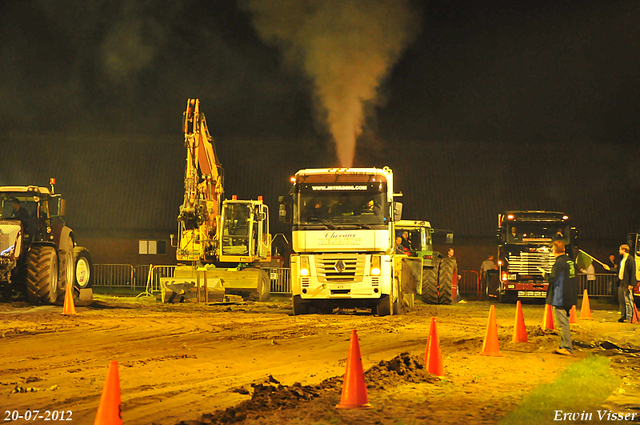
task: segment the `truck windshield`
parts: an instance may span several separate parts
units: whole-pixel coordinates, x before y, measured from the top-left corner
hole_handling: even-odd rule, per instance
[[[518,222],[508,226],[507,242],[514,244],[521,244],[542,243],[547,244],[555,240],[560,240],[568,244],[570,228],[566,223],[540,222]]]
[[[294,204],[294,225],[317,226],[321,228],[369,228],[373,226],[386,225],[389,221],[389,210],[386,198],[386,184],[373,184],[353,185],[357,190],[344,190],[344,186],[323,186],[320,190],[317,185],[305,184],[300,185]]]

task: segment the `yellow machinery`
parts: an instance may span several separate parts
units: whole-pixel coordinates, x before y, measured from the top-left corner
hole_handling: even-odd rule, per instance
[[[179,263],[173,278],[162,278],[163,300],[169,298],[173,300],[199,297],[202,289],[206,300],[211,290],[217,297],[222,293],[236,294],[264,301],[268,296],[270,281],[266,272],[259,267],[259,262],[270,262],[271,244],[268,208],[260,197],[256,200],[237,200],[235,194],[231,200],[223,200],[223,171],[216,154],[213,140],[208,130],[204,114],[200,112],[198,99],[188,99],[183,119],[183,127],[187,157],[184,181],[185,185],[184,199],[178,218],[178,236],[176,256]]]

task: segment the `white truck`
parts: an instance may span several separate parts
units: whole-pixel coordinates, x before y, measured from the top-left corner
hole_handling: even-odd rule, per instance
[[[292,223],[291,285],[293,300],[293,311],[295,315],[313,313],[331,312],[335,307],[346,308],[369,308],[381,316],[402,313],[404,295],[415,292],[416,282],[409,282],[409,288],[401,283],[402,269],[409,260],[406,255],[395,253],[394,222],[400,219],[403,204],[394,201],[394,190],[392,169],[385,168],[306,169],[298,171],[292,179],[292,188],[287,201],[281,198],[280,220]]]

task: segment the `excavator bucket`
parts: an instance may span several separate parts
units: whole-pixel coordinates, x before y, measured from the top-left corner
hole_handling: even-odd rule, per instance
[[[270,282],[267,272],[259,268],[230,269],[213,267],[211,264],[203,267],[180,266],[176,267],[173,277],[161,278],[161,302],[166,303],[197,302],[223,302],[227,300],[229,295],[240,295],[245,300],[253,300],[262,301],[268,298]]]

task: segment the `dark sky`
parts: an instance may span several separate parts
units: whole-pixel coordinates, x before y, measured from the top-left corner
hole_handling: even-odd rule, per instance
[[[591,178],[588,152],[598,151],[599,193],[608,193],[608,186],[625,183],[637,194],[640,187],[637,168],[640,133],[640,1],[551,0],[547,1],[443,1],[405,2],[416,18],[412,34],[380,83],[376,98],[365,102],[366,122],[358,143],[355,164],[365,166],[393,165],[402,175],[397,153],[406,149],[411,171],[428,165],[439,143],[447,146],[448,166],[462,182],[455,189],[461,197],[465,179],[474,180],[472,144],[485,146],[483,159],[491,162],[490,150],[499,156],[514,145],[536,156],[546,183],[562,176],[563,161],[554,157],[559,144],[568,162],[583,162],[576,170]],[[280,148],[296,143],[296,150],[314,153],[286,165],[290,169],[335,166],[335,151],[314,91],[314,80],[277,43],[265,41],[255,28],[251,10],[270,1],[160,1],[143,0],[67,1],[0,0],[0,134],[113,135],[177,135],[187,97],[198,97],[218,145],[234,139],[234,149],[251,149],[251,139],[279,140]],[[405,190],[411,199],[418,199],[405,175]],[[601,154],[610,147],[616,152],[607,163]],[[519,190],[493,187],[494,196]],[[465,204],[473,204],[479,194],[471,192]],[[456,167],[456,156],[467,166],[465,170]],[[545,170],[545,158],[550,158],[554,168]],[[374,7],[376,0],[354,3]],[[627,225],[637,219],[635,215],[624,218]],[[296,20],[281,12],[283,22]],[[536,173],[538,169],[528,163],[527,172]],[[418,214],[433,214],[426,207]],[[626,209],[640,202],[624,203]]]
[[[188,97],[200,97],[213,130],[221,135],[290,136],[312,136],[325,131],[322,124],[315,124],[310,79],[285,61],[280,51],[261,42],[253,28],[249,12],[232,1],[196,1],[0,1],[0,94],[2,99],[1,130],[132,132],[168,133],[176,129],[176,113]],[[420,16],[418,32],[380,87],[375,128],[378,135],[420,140],[477,140],[627,143],[638,141],[640,130],[635,121],[640,111],[640,4],[636,1],[479,1],[473,2],[449,0],[413,4]]]

